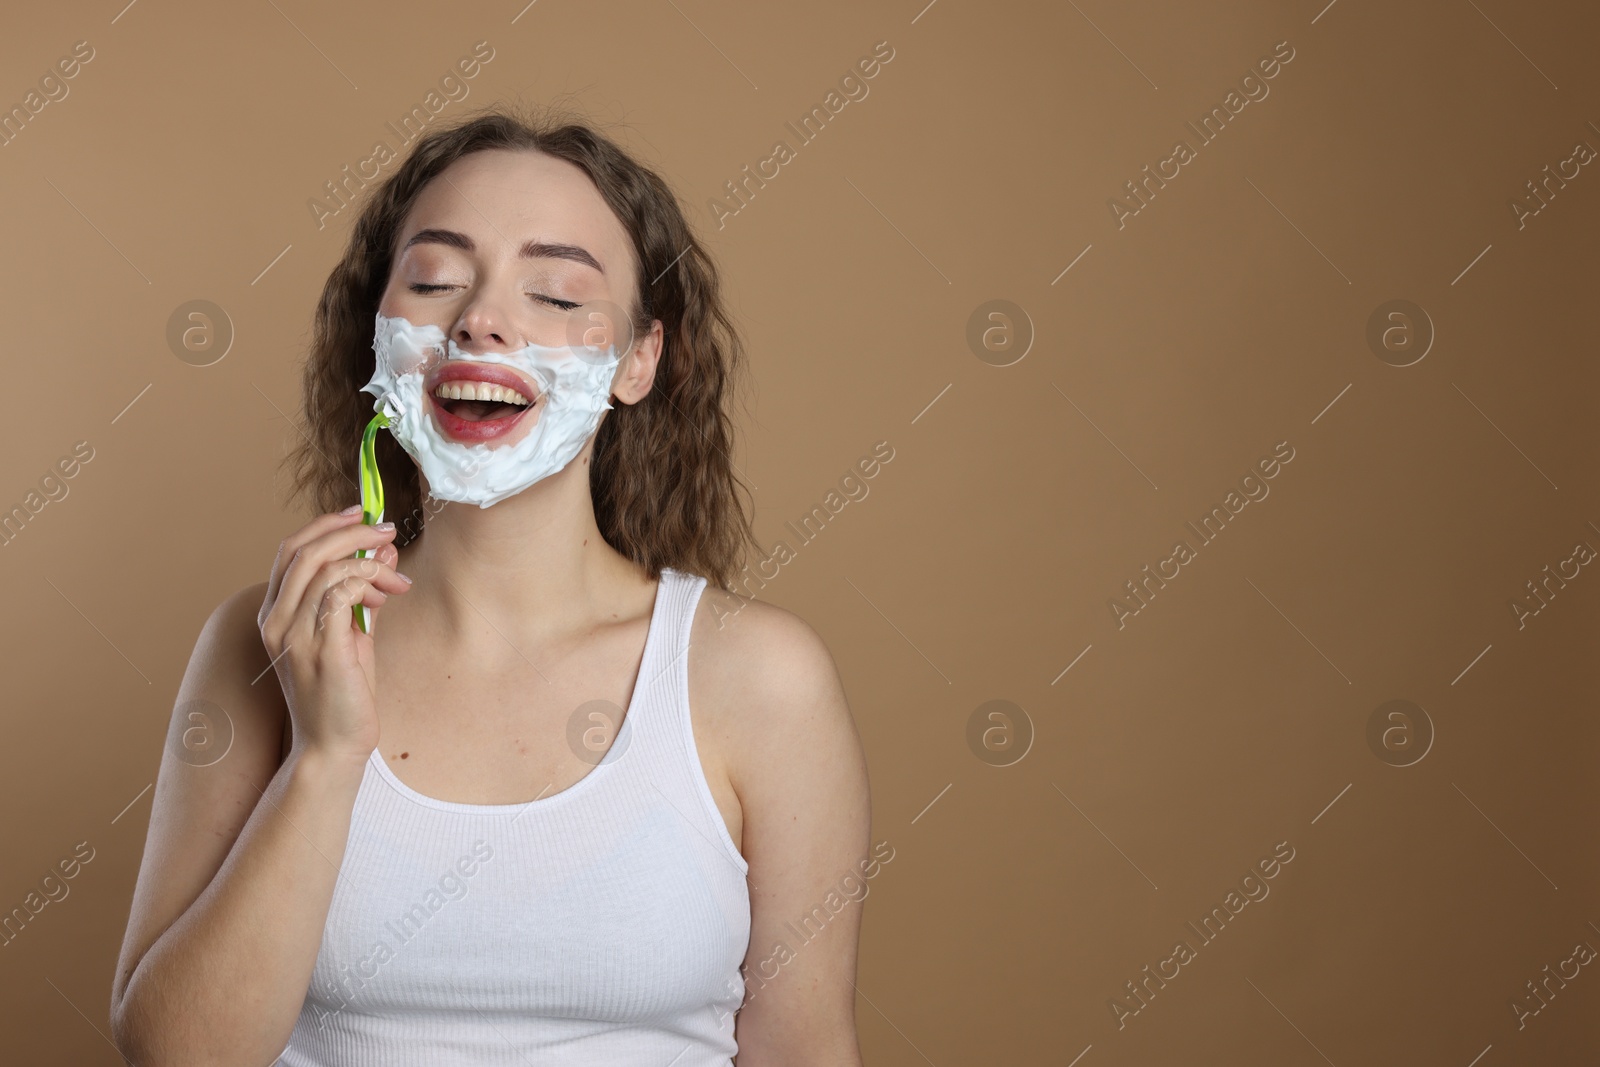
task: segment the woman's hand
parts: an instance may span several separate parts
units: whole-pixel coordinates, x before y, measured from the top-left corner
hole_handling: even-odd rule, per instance
[[[351,609],[357,604],[366,604],[373,629],[378,611],[390,595],[406,592],[411,583],[393,569],[398,560],[394,523],[362,524],[359,507],[348,512],[320,515],[281,543],[258,619],[263,644],[275,668],[290,713],[295,747],[322,754],[364,761],[379,742],[379,722],[376,710],[375,656],[372,637],[358,629]],[[354,558],[357,549],[376,550],[370,558]]]

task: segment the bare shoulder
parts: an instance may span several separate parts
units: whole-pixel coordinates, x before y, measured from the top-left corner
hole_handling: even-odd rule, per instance
[[[702,660],[713,660],[719,668],[761,675],[777,669],[793,682],[796,673],[835,674],[832,657],[819,633],[798,615],[786,608],[721,589],[709,583],[702,594],[690,638],[702,645]]]
[[[199,646],[209,654],[236,655],[248,660],[257,655],[265,656],[265,649],[261,642],[259,626],[260,615],[269,583],[262,581],[243,587],[226,598],[214,609],[203,631]]]
[[[211,613],[198,636],[176,696],[168,747],[161,770],[178,782],[189,777],[180,773],[191,767],[224,771],[206,777],[231,781],[236,787],[259,792],[282,764],[280,740],[289,717],[286,702],[260,635],[258,618],[268,585],[264,582],[244,587],[223,600]],[[211,730],[226,748],[223,752],[195,751],[190,745],[209,745]],[[228,812],[227,821],[243,823],[236,812]]]
[[[248,728],[263,735],[280,729],[287,720],[287,707],[260,635],[259,618],[268,585],[262,582],[244,587],[221,602],[212,613],[198,639],[180,693],[193,693],[195,698],[210,700],[248,720]]]
[[[696,711],[705,715],[709,733],[718,738],[729,779],[742,798],[750,796],[751,777],[792,755],[792,746],[799,743],[850,755],[852,765],[859,759],[860,743],[834,658],[821,635],[795,612],[707,584],[691,628],[692,669],[700,699]]]

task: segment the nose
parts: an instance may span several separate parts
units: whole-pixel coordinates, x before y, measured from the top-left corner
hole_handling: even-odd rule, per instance
[[[511,318],[486,294],[480,292],[461,313],[450,336],[458,348],[469,353],[514,351],[525,343],[517,336]]]

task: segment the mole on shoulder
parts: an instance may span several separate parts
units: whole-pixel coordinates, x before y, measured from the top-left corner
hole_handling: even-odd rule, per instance
[[[408,752],[403,752],[399,755],[401,759],[406,759],[410,756]]]

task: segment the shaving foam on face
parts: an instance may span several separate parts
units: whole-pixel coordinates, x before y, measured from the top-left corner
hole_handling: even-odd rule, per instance
[[[488,507],[563,469],[578,455],[608,409],[611,383],[620,359],[613,345],[551,347],[531,344],[510,353],[465,353],[435,325],[418,326],[401,317],[376,316],[374,340],[375,371],[364,389],[392,412],[387,427],[408,454],[418,463],[432,497]],[[521,439],[511,444],[463,443],[446,438],[429,416],[424,382],[428,372],[444,360],[501,364],[523,373],[535,382],[546,399],[537,419]]]

